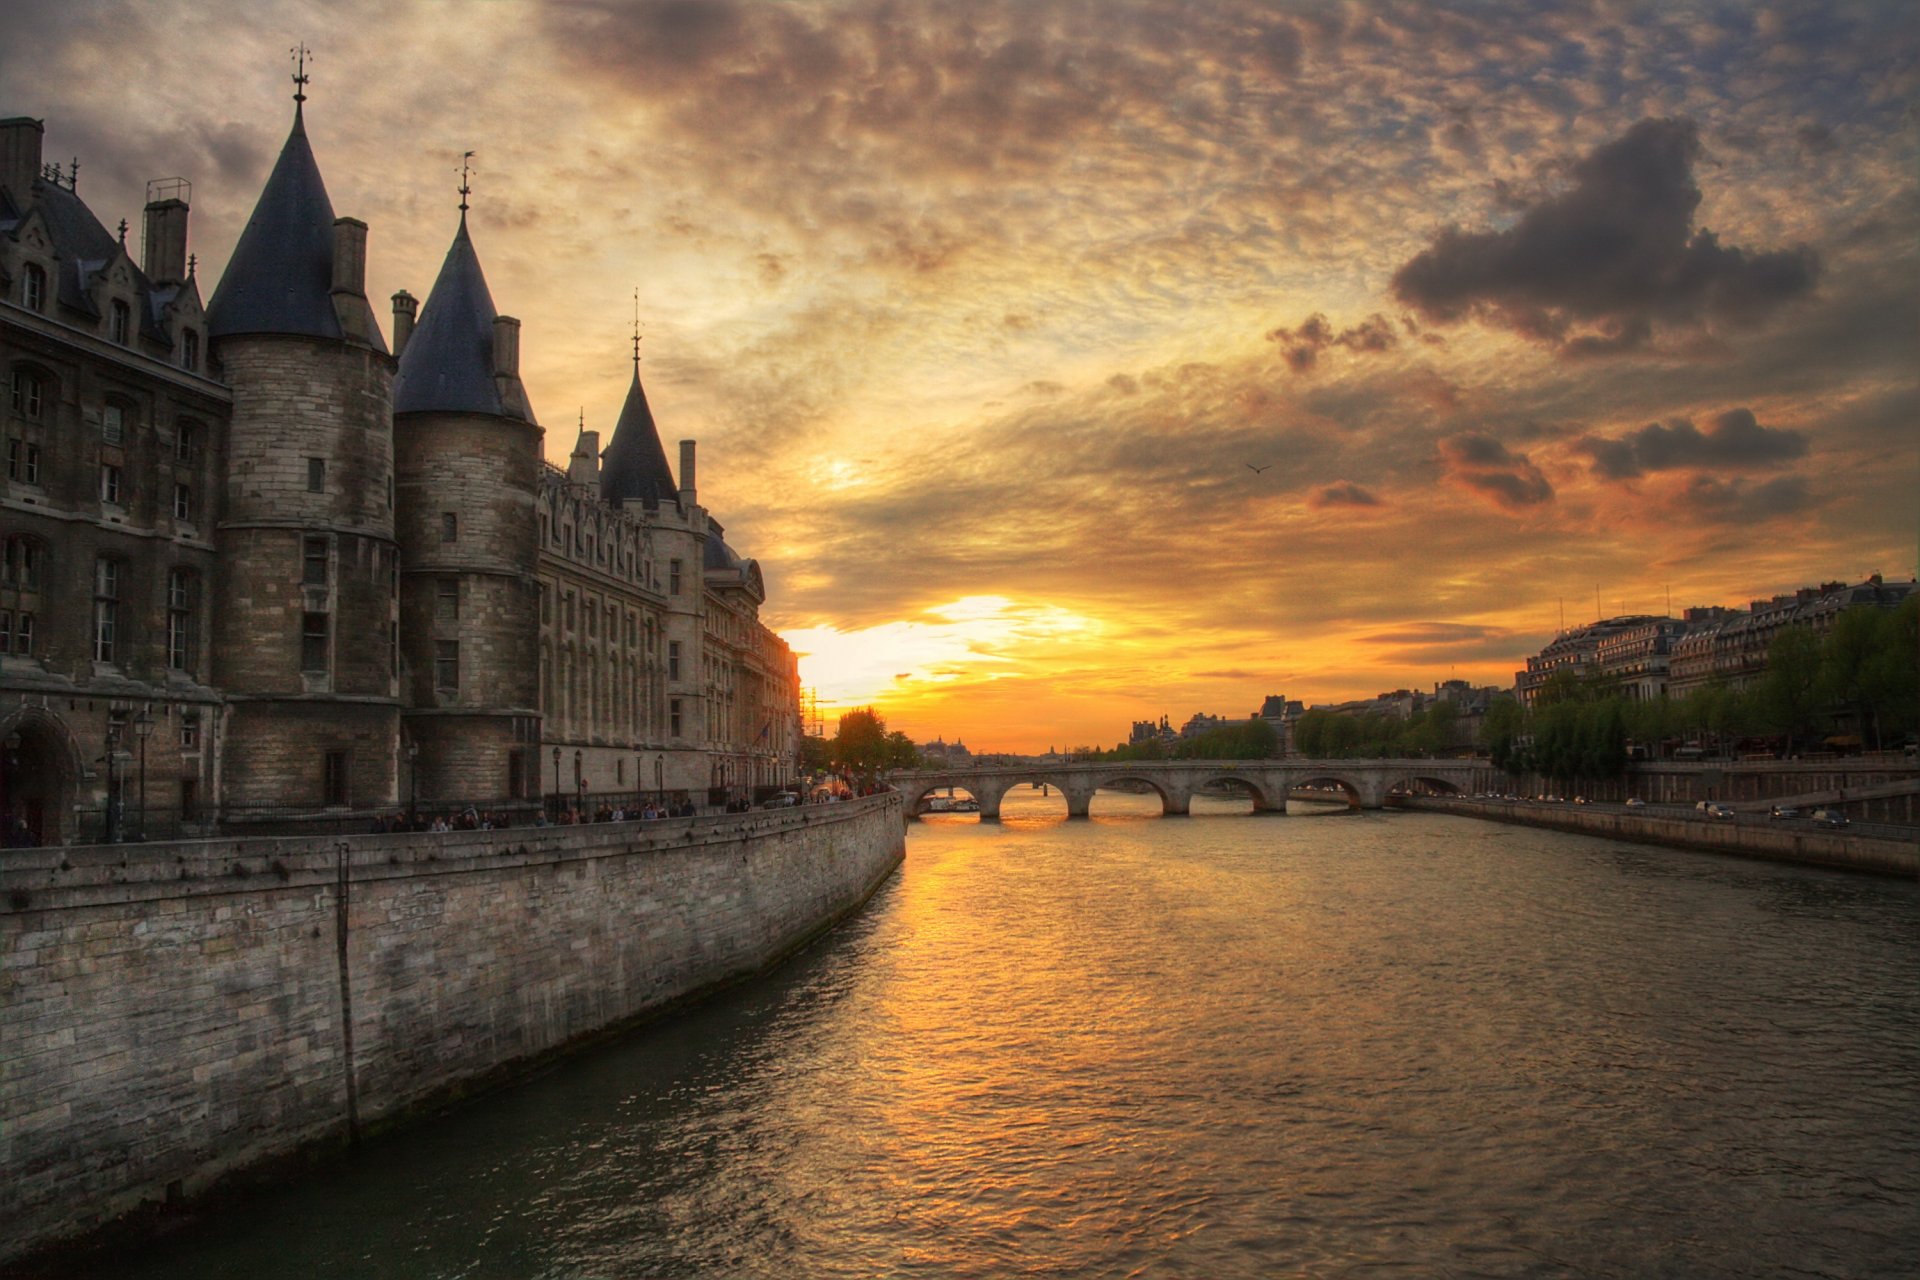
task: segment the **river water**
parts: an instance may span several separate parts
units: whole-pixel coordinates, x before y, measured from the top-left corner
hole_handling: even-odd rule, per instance
[[[1059,798],[1014,792],[1001,825],[944,817],[914,826],[904,868],[861,913],[780,971],[233,1209],[110,1267],[123,1277],[636,1277],[1913,1276],[1920,1191],[1920,886],[1712,857],[1423,813],[1246,818],[1203,798],[1190,819],[1159,819],[1154,797],[1100,795],[1092,821],[1066,822]]]

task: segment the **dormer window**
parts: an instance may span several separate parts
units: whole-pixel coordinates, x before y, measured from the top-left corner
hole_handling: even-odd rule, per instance
[[[188,371],[197,371],[200,363],[200,336],[197,330],[190,328],[183,330],[181,342],[181,367]]]
[[[127,345],[130,339],[131,321],[131,310],[126,300],[116,299],[111,303],[109,332],[110,340],[119,345]]]
[[[47,291],[47,277],[44,269],[37,264],[29,263],[24,266],[22,274],[21,293],[21,303],[26,309],[38,312],[44,309]]]

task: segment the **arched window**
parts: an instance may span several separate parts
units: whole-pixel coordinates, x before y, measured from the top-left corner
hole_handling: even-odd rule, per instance
[[[181,366],[188,371],[197,371],[200,363],[200,335],[196,329],[186,328],[182,330],[181,345]]]
[[[131,334],[131,309],[127,302],[121,299],[114,299],[111,304],[109,319],[109,336],[111,341],[119,345],[128,345]]]
[[[28,263],[23,268],[21,280],[21,303],[26,309],[37,312],[44,310],[47,294],[47,275],[42,267],[34,263]]]
[[[0,565],[0,585],[19,591],[36,591],[40,588],[44,563],[44,544],[37,539],[21,534],[12,534],[5,539],[4,560]]]

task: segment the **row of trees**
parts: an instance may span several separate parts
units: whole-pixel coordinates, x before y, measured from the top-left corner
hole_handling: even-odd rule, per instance
[[[1091,748],[1073,752],[1079,758],[1106,761],[1128,761],[1174,759],[1259,759],[1278,754],[1278,734],[1266,720],[1252,718],[1219,726],[1192,737],[1165,743],[1156,738],[1142,743],[1124,744],[1106,751]]]
[[[917,747],[904,732],[888,732],[884,719],[875,709],[867,707],[845,713],[839,719],[836,735],[831,738],[802,737],[802,769],[809,774],[834,773],[850,778],[871,780],[887,770],[920,768],[921,758]]]

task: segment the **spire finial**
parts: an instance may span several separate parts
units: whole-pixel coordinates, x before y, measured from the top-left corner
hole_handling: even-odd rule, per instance
[[[195,278],[197,270],[197,254],[189,254],[188,275],[189,281]]]
[[[297,88],[292,100],[302,105],[307,98],[304,90],[310,79],[305,70],[305,64],[312,52],[302,43],[289,51],[290,57],[296,61],[296,71],[292,78]]]
[[[467,212],[469,207],[468,198],[471,192],[470,179],[470,161],[476,153],[470,149],[463,153],[463,160],[461,172],[462,181],[459,190],[461,201],[459,207],[463,215]]]
[[[79,157],[75,156],[71,158],[68,184],[69,190],[77,193],[77,174],[80,166]]]
[[[578,422],[579,431],[584,434],[584,406],[580,406]]]
[[[638,366],[640,362],[640,344],[641,340],[639,304],[639,291],[636,286],[634,293],[634,320],[632,341],[633,345],[633,359],[637,376]]]
[[[118,237],[120,245],[124,250],[129,226],[128,221],[124,218],[119,221],[118,228]]]

